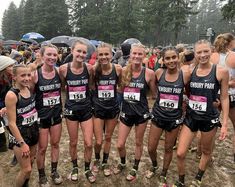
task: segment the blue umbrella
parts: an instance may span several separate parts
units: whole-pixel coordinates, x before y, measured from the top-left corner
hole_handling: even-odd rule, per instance
[[[46,38],[42,35],[38,33],[34,32],[30,32],[25,34],[24,34],[22,38],[23,39],[36,39],[37,40],[44,39]]]

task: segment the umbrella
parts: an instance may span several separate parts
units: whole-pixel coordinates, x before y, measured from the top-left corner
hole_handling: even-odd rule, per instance
[[[29,44],[37,45],[38,43],[38,42],[32,39],[21,39],[22,42]]]
[[[55,37],[50,40],[51,42],[51,44],[53,44],[57,46],[58,47],[69,47],[68,43],[70,38],[69,36],[59,36]]]
[[[97,46],[101,44],[103,42],[96,40],[90,40],[90,41],[93,45],[97,47]]]
[[[132,44],[136,43],[137,44],[141,44],[141,43],[138,39],[134,38],[128,38],[130,39],[126,39],[123,43]]]
[[[46,38],[42,35],[38,33],[34,32],[30,32],[25,34],[22,36],[22,39],[34,39],[37,40],[44,39]]]
[[[40,46],[45,46],[51,44],[51,41],[49,40],[45,41],[44,41],[40,43],[42,45]]]
[[[88,49],[86,59],[90,59],[92,54],[96,51],[96,49],[95,45],[92,44],[88,39],[81,37],[70,37],[70,38],[67,44],[70,46],[72,46],[72,44],[76,41],[80,41],[85,43],[88,47]]]
[[[3,41],[3,46],[17,45],[20,45],[21,43],[21,42],[14,40],[5,40],[7,41]]]

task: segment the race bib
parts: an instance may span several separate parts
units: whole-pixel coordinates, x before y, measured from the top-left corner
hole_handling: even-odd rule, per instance
[[[101,85],[99,86],[98,87],[98,98],[107,99],[114,98],[114,86],[112,85]]]
[[[22,124],[23,125],[28,125],[33,123],[37,121],[38,117],[38,113],[37,113],[36,109],[33,109],[33,110],[29,112],[22,115],[23,119],[24,117]]]
[[[201,111],[205,112],[207,108],[207,98],[203,96],[199,96],[191,95],[189,99],[189,104],[190,108],[196,111]]]
[[[124,100],[131,101],[140,101],[140,89],[138,88],[134,88],[126,87],[124,90]]]
[[[178,95],[164,94],[160,94],[159,106],[167,108],[174,109],[178,108],[179,97]]]
[[[78,86],[74,87],[69,87],[69,100],[81,100],[86,98],[86,86]]]
[[[52,106],[56,105],[60,103],[60,95],[59,91],[53,91],[55,92],[43,93],[43,106]]]

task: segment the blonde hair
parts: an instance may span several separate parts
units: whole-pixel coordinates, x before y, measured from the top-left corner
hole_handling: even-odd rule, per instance
[[[214,44],[216,52],[221,53],[226,53],[228,49],[228,47],[231,41],[233,41],[235,38],[233,34],[229,33],[223,33],[225,34],[221,34],[216,37]]]
[[[102,74],[101,64],[100,63],[96,63],[95,68],[95,75],[93,81],[96,83],[98,83],[99,79]],[[96,51],[97,55],[99,50],[99,49],[104,48],[109,48],[111,54],[112,56],[112,46],[110,44],[102,42],[97,48]]]
[[[18,69],[21,68],[30,68],[26,65],[24,64],[16,64],[18,65],[14,65],[13,68],[13,76],[16,76],[18,72]],[[15,82],[16,83],[14,79],[12,81],[13,86],[15,86]]]
[[[58,51],[58,49],[55,45],[51,44],[47,44],[49,45],[45,45],[41,47],[40,51],[40,55],[43,56],[45,52],[46,48],[52,48],[56,49],[57,53]]]
[[[133,75],[132,70],[132,64],[130,59],[129,59],[125,70],[123,74],[122,75],[122,80],[121,87],[122,89],[130,84],[131,79]],[[145,47],[145,46],[140,43],[135,43],[131,45],[130,55],[132,52],[133,48],[143,48],[144,50],[143,50],[145,54]]]
[[[87,46],[88,47],[87,43],[84,42],[84,41],[77,39],[79,40],[75,40],[72,44],[71,49],[74,50],[74,48],[75,48],[77,44],[81,44]]]

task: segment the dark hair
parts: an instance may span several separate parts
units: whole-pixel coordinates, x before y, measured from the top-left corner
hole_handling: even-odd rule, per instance
[[[178,57],[179,57],[179,52],[175,47],[171,46],[166,46],[168,47],[164,47],[161,52],[161,56],[163,59],[164,62],[165,55],[167,51],[175,51]]]

